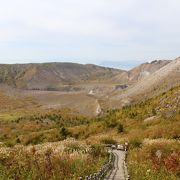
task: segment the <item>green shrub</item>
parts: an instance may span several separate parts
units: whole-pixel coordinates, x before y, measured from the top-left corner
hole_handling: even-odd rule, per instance
[[[124,128],[122,124],[120,124],[122,123],[118,124],[117,130],[119,134],[120,133],[124,132]]]
[[[91,155],[94,157],[105,157],[107,154],[103,146],[99,144],[95,144],[91,146]]]
[[[70,136],[70,132],[66,129],[68,128],[63,127],[61,128],[59,133],[62,138],[65,139],[66,139],[69,134]]]
[[[8,147],[13,147],[15,144],[16,143],[11,140],[8,140],[7,142],[6,140],[4,144]]]
[[[18,137],[16,140],[16,143],[21,143],[20,139]]]
[[[35,134],[31,136],[29,136],[27,140],[26,139],[24,144],[26,145],[33,144],[33,145],[40,144],[43,140],[44,139],[43,134]]]
[[[152,112],[152,114],[155,116],[157,114],[155,109],[153,107]]]
[[[107,128],[115,128],[118,124],[117,120],[113,118],[111,119],[107,118],[109,119],[107,119],[104,121],[106,129]]]
[[[142,146],[142,140],[141,140],[137,138],[133,138],[135,139],[131,139],[129,145],[130,143],[130,148],[133,148],[131,149],[136,148],[141,148]]]
[[[101,142],[104,144],[117,144],[117,141],[111,138],[103,138],[105,139],[101,139]]]

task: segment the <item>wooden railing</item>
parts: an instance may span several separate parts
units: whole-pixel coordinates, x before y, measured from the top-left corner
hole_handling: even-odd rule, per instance
[[[83,177],[79,177],[79,180],[99,180],[103,179],[103,176],[104,178],[106,174],[112,169],[114,162],[114,156],[112,152],[109,153],[109,157],[108,161],[97,173],[89,175],[90,176]]]
[[[128,172],[127,161],[127,150],[125,150],[125,158],[123,164],[124,172],[125,180],[130,180],[130,176]]]
[[[96,173],[92,175],[92,174],[88,176],[84,177],[79,177],[79,180],[102,180],[108,173],[109,172],[111,171],[114,165],[115,158],[113,152],[111,152],[113,151],[109,152],[109,158],[107,163]],[[130,180],[130,176],[128,172],[127,161],[127,146],[125,143],[125,150],[124,148],[125,153],[125,157],[123,161],[124,175],[125,180]]]

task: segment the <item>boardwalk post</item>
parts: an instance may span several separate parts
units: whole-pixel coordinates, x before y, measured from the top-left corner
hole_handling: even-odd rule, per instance
[[[128,149],[128,142],[126,142],[124,143],[125,147],[125,151],[129,150]]]

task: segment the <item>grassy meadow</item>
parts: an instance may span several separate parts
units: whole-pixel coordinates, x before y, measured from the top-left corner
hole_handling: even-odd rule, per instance
[[[89,145],[83,142],[78,142],[72,139],[68,139],[60,142],[50,143],[45,143],[40,145],[30,146],[17,145],[11,148],[3,147],[0,148],[0,179],[4,180],[11,179],[57,179],[73,179],[78,179],[79,176],[84,177],[88,174],[91,174],[98,171],[104,164],[107,160],[107,154],[102,146],[94,145]]]

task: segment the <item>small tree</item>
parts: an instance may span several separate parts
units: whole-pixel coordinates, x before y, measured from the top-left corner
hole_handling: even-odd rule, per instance
[[[18,137],[16,140],[16,143],[21,143],[20,139]]]
[[[117,128],[118,132],[119,133],[120,133],[124,132],[124,128],[122,124],[120,123]]]
[[[152,114],[155,116],[157,114],[155,109],[153,107],[152,112]]]
[[[64,127],[62,127],[60,130],[60,134],[64,139],[71,133]]]

